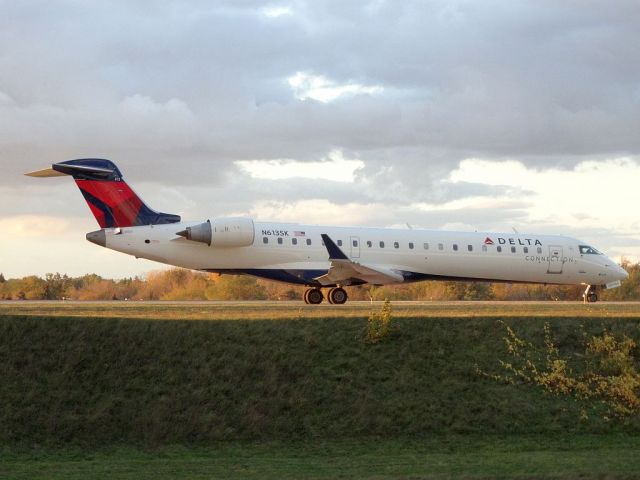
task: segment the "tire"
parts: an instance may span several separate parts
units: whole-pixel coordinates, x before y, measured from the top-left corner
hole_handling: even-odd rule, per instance
[[[307,298],[309,304],[320,304],[324,299],[323,295],[320,289],[315,288],[308,290]]]
[[[311,290],[309,289],[308,289],[304,291],[303,295],[303,299],[305,304],[309,304],[310,303],[308,297],[308,295]]]
[[[334,288],[329,291],[328,297],[330,303],[335,304],[343,304],[347,301],[348,297],[347,292],[342,288]]]
[[[326,298],[328,302],[328,303],[332,304],[334,303],[333,298],[333,291],[336,289],[331,287],[327,293]]]
[[[598,301],[598,297],[597,294],[593,293],[592,293],[588,295],[588,302],[593,303],[597,302]]]

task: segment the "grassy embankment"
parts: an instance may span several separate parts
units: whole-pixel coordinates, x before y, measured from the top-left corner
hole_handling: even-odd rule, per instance
[[[581,421],[579,405],[568,399],[546,395],[532,387],[499,384],[476,374],[476,367],[493,372],[504,354],[502,318],[526,339],[541,339],[543,322],[550,321],[563,351],[581,350],[580,324],[593,334],[605,328],[639,338],[640,313],[631,308],[604,304],[593,307],[571,304],[584,317],[556,317],[545,307],[531,317],[513,316],[488,305],[457,304],[419,315],[399,312],[396,337],[372,346],[361,339],[366,321],[361,314],[346,321],[338,310],[326,318],[306,318],[307,307],[294,306],[293,321],[265,311],[265,316],[281,320],[257,320],[250,310],[245,321],[233,310],[218,321],[165,321],[25,315],[4,311],[0,321],[0,443],[3,453],[0,475],[30,478],[80,477],[90,471],[111,478],[144,478],[143,472],[183,478],[294,478],[305,477],[330,478],[340,473],[346,478],[407,476],[425,478],[453,475],[534,474],[570,479],[579,474],[626,476],[640,471],[640,418],[621,424],[595,416]],[[192,306],[188,318],[206,318],[207,306]],[[162,309],[158,317],[175,318],[180,310],[153,306]],[[104,305],[105,313],[119,307]],[[481,316],[489,308],[494,316]]]

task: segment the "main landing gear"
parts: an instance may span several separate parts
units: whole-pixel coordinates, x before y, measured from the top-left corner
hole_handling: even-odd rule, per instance
[[[305,304],[320,304],[324,298],[322,293],[319,288],[309,289],[305,290],[303,297]]]
[[[594,303],[598,301],[598,296],[596,292],[596,286],[592,285],[588,285],[583,295],[583,299],[584,303]]]
[[[327,293],[327,299],[330,304],[343,304],[347,301],[348,297],[347,292],[343,288],[339,287],[329,289]],[[304,293],[303,298],[306,304],[319,304],[323,301],[324,297],[321,290],[318,288],[307,289]]]

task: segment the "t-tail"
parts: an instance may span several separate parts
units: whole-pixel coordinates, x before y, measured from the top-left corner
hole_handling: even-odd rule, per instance
[[[88,158],[65,161],[53,164],[50,168],[24,174],[35,177],[48,177],[69,175],[73,177],[97,221],[101,228],[116,227],[124,227],[157,224],[179,223],[181,219],[180,215],[156,212],[145,204],[123,179],[121,173],[115,164],[109,160]]]

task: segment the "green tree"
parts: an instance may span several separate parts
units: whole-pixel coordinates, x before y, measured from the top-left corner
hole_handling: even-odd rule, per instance
[[[47,273],[45,276],[45,285],[44,298],[50,300],[62,299],[65,295],[67,289],[71,287],[73,284],[72,280],[66,275],[62,275],[59,273]]]

